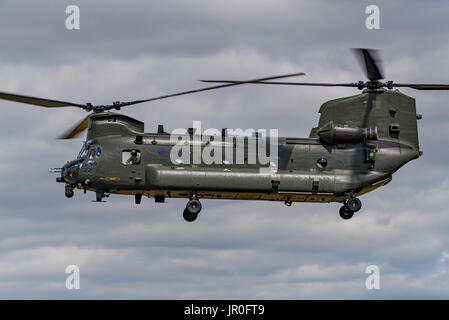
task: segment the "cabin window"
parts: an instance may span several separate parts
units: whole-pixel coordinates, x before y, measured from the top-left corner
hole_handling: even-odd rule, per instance
[[[376,148],[369,148],[365,149],[365,160],[368,162],[374,162],[375,158],[376,150]]]
[[[323,169],[326,168],[328,163],[326,158],[322,157],[321,157],[317,160],[316,164],[319,169]]]
[[[102,150],[101,149],[100,147],[97,147],[97,157],[98,159],[101,155]]]
[[[270,160],[270,167],[275,168],[277,168],[278,167],[280,163],[280,159],[276,158],[274,158]]]
[[[124,150],[122,153],[122,163],[126,165],[136,165],[140,164],[141,160],[141,152],[138,150],[132,149],[134,150]]]

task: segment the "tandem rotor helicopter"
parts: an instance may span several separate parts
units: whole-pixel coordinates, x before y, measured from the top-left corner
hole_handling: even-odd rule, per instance
[[[73,197],[75,189],[96,192],[96,201],[100,202],[111,194],[134,195],[136,204],[140,204],[142,196],[154,197],[156,202],[165,202],[166,198],[189,198],[183,213],[184,219],[191,222],[197,218],[202,206],[199,199],[229,199],[283,201],[288,207],[294,202],[339,202],[343,204],[338,213],[344,219],[349,219],[361,209],[362,204],[358,197],[389,183],[394,173],[405,164],[421,155],[418,141],[417,120],[422,118],[416,112],[415,99],[391,89],[405,87],[421,90],[449,90],[449,84],[419,84],[384,82],[377,51],[368,49],[353,49],[360,58],[368,81],[351,83],[323,83],[277,82],[273,80],[305,74],[299,73],[242,81],[220,80],[202,80],[223,84],[148,99],[94,106],[90,103],[82,104],[0,92],[0,99],[30,104],[49,108],[78,107],[90,113],[60,138],[70,139],[87,128],[86,141],[76,159],[68,162],[60,169],[61,176],[55,180],[65,184],[65,195],[69,198]],[[285,85],[337,87],[353,87],[363,91],[359,94],[328,101],[321,106],[318,126],[312,129],[308,138],[279,137],[276,170],[263,173],[259,165],[250,163],[236,164],[233,160],[221,163],[193,165],[190,161],[173,163],[169,158],[170,151],[174,146],[172,138],[160,124],[156,133],[144,133],[144,123],[122,114],[115,113],[110,110],[166,98],[243,84]],[[229,147],[228,138],[224,129],[220,137],[202,137],[201,149],[212,143],[219,148]],[[248,149],[244,148],[244,161],[248,159]],[[192,140],[187,139],[190,148],[194,148]],[[191,136],[195,133],[190,129],[185,135]],[[230,147],[236,148],[234,136]],[[256,134],[246,140],[259,139]]]

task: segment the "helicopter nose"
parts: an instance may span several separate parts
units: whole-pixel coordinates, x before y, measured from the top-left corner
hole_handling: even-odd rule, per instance
[[[57,183],[58,182],[65,182],[71,184],[75,184],[76,182],[76,178],[78,177],[80,168],[83,160],[79,159],[78,159],[66,163],[61,169],[61,177],[56,178]]]
[[[68,175],[68,170],[67,170],[69,162],[61,168],[61,176],[56,178],[56,181],[59,182],[66,182],[66,179],[65,179]]]
[[[68,175],[67,168],[70,163],[71,162],[67,162],[64,166],[61,167],[60,172],[61,176],[60,177],[56,177],[56,182],[61,183],[65,183],[66,181],[65,177]]]

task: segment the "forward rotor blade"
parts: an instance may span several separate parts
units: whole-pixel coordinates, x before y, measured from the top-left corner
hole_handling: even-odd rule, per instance
[[[356,57],[364,70],[366,75],[368,79],[372,81],[379,80],[384,78],[382,72],[382,64],[377,50],[372,49],[354,48],[353,51]]]
[[[449,84],[407,84],[393,83],[392,86],[395,87],[407,87],[418,90],[449,90]]]
[[[142,100],[138,100],[129,102],[124,102],[120,103],[120,107],[132,105],[140,103],[158,100],[172,97],[184,95],[194,93],[211,90],[215,89],[228,87],[248,83],[255,83],[266,80],[271,80],[283,78],[306,75],[302,72],[298,72],[300,73],[295,73],[277,76],[268,77],[250,80],[231,83],[215,86],[198,89],[180,92],[172,94],[151,98]]]
[[[289,82],[282,82],[262,81],[252,82],[248,81],[244,81],[222,80],[202,80],[200,81],[211,83],[235,83],[240,84],[244,83],[253,84],[265,84],[286,85],[308,86],[336,87],[356,87],[359,85],[356,83],[311,83]]]
[[[88,125],[89,115],[85,117],[71,128],[58,137],[58,139],[71,139],[75,137],[84,130],[87,129]]]
[[[0,99],[29,104],[50,108],[65,107],[76,107],[85,108],[88,106],[84,105],[70,102],[41,98],[28,96],[9,93],[4,92],[0,92]]]

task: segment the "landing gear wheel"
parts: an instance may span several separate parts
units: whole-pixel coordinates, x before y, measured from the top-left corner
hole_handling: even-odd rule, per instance
[[[342,206],[339,211],[340,217],[346,220],[351,219],[353,216],[354,212],[350,210],[345,206]]]
[[[198,214],[193,214],[188,211],[187,208],[186,208],[183,213],[183,218],[188,222],[192,222],[196,220],[198,216]]]
[[[74,196],[74,192],[72,187],[70,186],[66,186],[65,189],[65,196],[68,198],[70,198]]]
[[[292,200],[288,198],[288,199],[284,201],[286,202],[284,202],[286,206],[290,207],[292,204]]]
[[[105,196],[105,194],[103,190],[96,190],[96,202],[102,202],[102,200]]]
[[[196,199],[192,199],[190,200],[189,200],[186,206],[186,211],[190,213],[191,214],[197,215],[200,213],[202,206],[200,201]]]
[[[345,204],[346,208],[354,213],[359,211],[361,209],[362,205],[361,201],[357,198],[351,198],[347,200]]]

